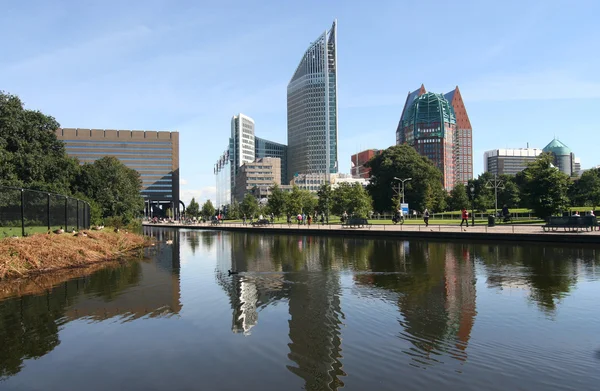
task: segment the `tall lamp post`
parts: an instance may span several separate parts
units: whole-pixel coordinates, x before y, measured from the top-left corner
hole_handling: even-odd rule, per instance
[[[472,220],[472,226],[476,225],[475,224],[474,206],[474,202],[475,188],[472,184],[471,186],[470,189],[471,194],[472,208],[472,214],[471,212]]]
[[[412,178],[406,178],[402,179],[397,177],[392,178],[397,181],[401,182],[402,187],[401,188],[401,199],[402,197],[401,203],[404,204],[405,202],[405,201],[404,194],[405,196],[404,189],[404,184],[407,180],[408,181],[412,180]]]

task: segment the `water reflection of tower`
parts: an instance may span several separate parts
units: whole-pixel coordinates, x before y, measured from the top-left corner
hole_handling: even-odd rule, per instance
[[[232,332],[237,333],[243,333],[247,335],[258,322],[258,310],[274,301],[285,298],[283,274],[271,263],[270,250],[273,238],[244,234],[230,235],[226,233],[219,238],[217,245],[217,268],[216,273],[218,282],[228,294],[232,308]],[[229,276],[226,271],[230,269],[245,273],[241,275]],[[258,274],[268,270],[269,274]]]
[[[298,366],[288,366],[289,370],[304,380],[306,390],[334,390],[344,385],[340,378],[345,375],[340,362],[341,354],[340,321],[339,317],[343,316],[340,304],[340,288],[339,275],[335,272],[322,272],[323,264],[327,265],[332,261],[324,258],[317,273],[311,273],[310,269],[317,266],[312,262],[307,264],[310,268],[301,272],[293,271],[286,275],[290,283],[289,302],[289,336],[291,341],[289,345],[290,352],[288,357],[295,362]],[[313,245],[318,246],[318,242]]]
[[[448,327],[455,340],[455,346],[458,351],[450,351],[455,358],[462,360],[466,360],[466,349],[474,323],[476,312],[476,283],[474,264],[471,259],[469,247],[466,245],[457,245],[450,247],[446,253],[445,264],[446,302],[446,311],[448,315]]]

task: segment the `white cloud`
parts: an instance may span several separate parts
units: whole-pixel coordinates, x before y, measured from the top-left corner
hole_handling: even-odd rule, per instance
[[[199,189],[185,189],[180,191],[180,198],[184,203],[187,206],[193,197],[201,206],[209,198],[213,204],[215,204],[216,196],[216,186],[207,186]]]
[[[188,184],[188,181],[187,180],[182,178],[181,180],[180,178],[180,186],[184,186]]]

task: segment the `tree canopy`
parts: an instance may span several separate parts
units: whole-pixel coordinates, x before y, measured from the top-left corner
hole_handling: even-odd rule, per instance
[[[251,193],[247,193],[244,197],[240,206],[241,213],[247,217],[251,219],[256,215],[259,209],[258,201],[256,199]]]
[[[600,205],[600,169],[597,168],[584,171],[580,178],[573,182],[569,191],[571,197],[574,204],[578,206],[589,206],[593,208]]]
[[[543,153],[534,161],[530,163],[526,169],[517,175],[517,181],[522,184],[522,192],[530,208],[534,211],[535,215],[541,218],[545,218],[562,211],[567,208],[568,204],[567,194],[569,183],[569,177],[553,166],[553,156],[547,153]]]
[[[468,209],[470,205],[469,198],[466,187],[462,183],[458,183],[450,193],[448,200],[448,210],[454,211],[461,210],[463,207]]]
[[[372,200],[368,193],[365,190],[362,185],[358,184],[340,183],[337,188],[332,191],[332,205],[331,209],[334,214],[341,215],[345,212],[356,217],[362,217],[366,218],[372,210]]]
[[[112,156],[106,156],[91,163],[87,163],[82,166],[74,184],[75,189],[94,200],[99,206],[103,218],[114,216],[122,216],[126,223],[138,215],[143,209],[143,199],[140,193],[142,184],[139,173],[135,170],[127,167],[119,160]]]
[[[381,212],[394,210],[393,199],[395,195],[392,185],[398,188],[398,181],[393,178],[413,178],[405,183],[405,200],[411,208],[422,210],[426,208],[433,210],[444,210],[446,193],[442,185],[442,173],[428,158],[418,154],[416,150],[406,144],[391,147],[383,151],[368,162],[365,167],[371,168],[371,182],[367,189],[373,200],[374,209]]]
[[[285,210],[285,205],[286,199],[285,194],[281,188],[275,183],[270,189],[270,194],[267,203],[268,208],[271,213],[273,213],[277,218],[284,214]]]
[[[22,102],[17,96],[6,94],[0,91],[0,185],[22,187],[65,194],[71,194],[71,187],[79,169],[77,160],[67,156],[63,143],[56,136],[54,131],[61,126],[53,117],[45,115],[41,112],[25,109]]]
[[[195,199],[193,197],[186,209],[186,215],[189,217],[196,217],[200,216],[200,207],[198,203]]]
[[[202,216],[203,216],[207,219],[209,219],[215,216],[216,211],[210,199],[203,204],[201,211]]]

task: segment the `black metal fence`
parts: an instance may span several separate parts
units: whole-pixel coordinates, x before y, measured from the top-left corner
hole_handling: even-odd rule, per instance
[[[0,186],[0,237],[23,236],[62,229],[66,231],[90,228],[90,207],[88,203],[82,200],[62,195],[34,190]]]

